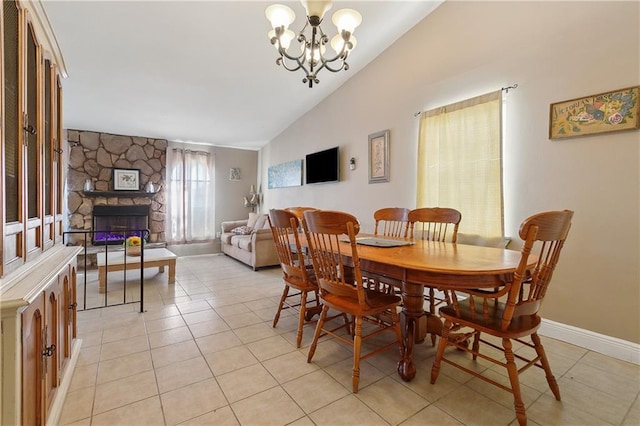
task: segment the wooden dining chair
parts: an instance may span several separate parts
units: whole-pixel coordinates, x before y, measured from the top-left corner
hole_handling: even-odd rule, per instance
[[[374,235],[385,237],[401,238],[405,236],[408,223],[408,214],[410,210],[406,208],[396,207],[386,207],[378,210],[374,212],[374,218],[375,222]],[[396,280],[391,280],[385,277],[370,273],[365,272],[366,278],[365,283],[365,287],[371,289],[388,293],[398,293],[401,283]]]
[[[408,224],[406,237],[432,241],[449,242],[456,243],[459,224],[461,220],[461,212],[452,208],[430,207],[432,208],[419,208],[411,210],[408,215]]]
[[[303,224],[313,263],[322,303],[322,310],[308,354],[308,362],[312,361],[320,336],[327,334],[353,347],[352,391],[358,393],[361,361],[398,344],[401,357],[403,352],[402,336],[396,309],[400,302],[400,297],[367,289],[363,286],[363,282],[356,243],[356,236],[359,231],[359,223],[355,217],[347,213],[332,211],[308,211],[304,213],[305,220]],[[361,351],[363,341],[377,336],[384,331],[394,331],[396,340],[379,342],[379,346],[363,355]],[[351,318],[349,322],[336,327],[329,328],[327,315],[330,309],[346,314]],[[366,320],[386,311],[391,312],[392,323],[370,322]],[[349,243],[340,243],[346,234]],[[362,325],[366,322],[366,331]],[[342,328],[347,331],[341,333]]]
[[[525,241],[521,251],[521,259],[511,281],[496,290],[485,291],[470,289],[460,290],[468,296],[460,302],[453,293],[452,304],[440,309],[440,316],[445,319],[444,326],[431,373],[431,384],[436,383],[442,361],[457,367],[481,379],[513,394],[516,417],[520,425],[525,425],[527,421],[519,383],[519,374],[533,366],[544,369],[548,384],[557,401],[561,399],[559,389],[537,332],[541,322],[538,312],[547,291],[562,248],[569,232],[573,212],[569,210],[539,213],[528,218],[520,226],[519,237]],[[471,353],[475,361],[479,357],[506,368],[510,385],[506,385],[457,363],[451,358],[445,357],[445,349],[449,346]],[[526,357],[523,351],[513,352],[512,344],[514,340],[535,350],[535,356]],[[482,337],[482,333],[501,339],[502,347]],[[489,347],[489,351],[480,351],[480,343]],[[496,357],[496,350],[502,353],[503,357]],[[472,338],[473,343],[470,349],[467,344]],[[535,260],[535,266],[530,266]]]
[[[432,208],[420,208],[409,211],[408,218],[407,237],[432,241],[456,243],[459,224],[461,220],[461,214],[458,210],[451,208],[446,208],[434,207]],[[429,304],[429,312],[436,315],[436,306],[445,303],[450,303],[449,293],[445,290],[442,295],[436,294],[436,290],[432,287],[425,287],[425,299]],[[436,334],[431,333],[432,344],[435,345]]]
[[[294,206],[292,207],[288,207],[283,210],[293,213],[298,219],[299,220],[303,220],[303,215],[305,211],[317,210],[317,208],[313,207],[298,206]]]
[[[305,324],[310,322],[314,314],[321,311],[318,294],[318,287],[315,281],[312,262],[305,255],[306,251],[302,249],[299,236],[299,230],[300,222],[294,213],[286,211],[273,209],[269,211],[268,219],[283,273],[284,287],[273,322],[273,327],[276,327],[283,309],[292,309],[298,312],[298,324],[296,346],[300,348],[303,335],[303,328]],[[309,300],[309,294],[315,295]],[[294,292],[290,293],[293,288]]]
[[[374,212],[375,225],[374,232],[375,235],[394,237],[404,237],[407,231],[409,209],[397,207],[389,207],[380,209]]]

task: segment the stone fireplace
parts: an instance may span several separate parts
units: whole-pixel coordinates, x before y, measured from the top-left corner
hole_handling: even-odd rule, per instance
[[[67,130],[67,140],[69,148],[69,166],[67,176],[67,193],[68,231],[84,231],[99,230],[95,223],[95,209],[99,207],[98,212],[104,207],[122,207],[146,210],[146,224],[142,229],[149,229],[149,243],[166,243],[165,230],[166,205],[165,200],[166,154],[167,144],[166,140],[75,130]],[[114,191],[112,179],[114,168],[131,169],[139,169],[140,191]],[[84,237],[79,234],[72,234],[68,241],[73,244],[82,244]],[[149,182],[153,183],[156,192],[149,193],[144,190]],[[85,190],[85,184],[88,180],[92,189]]]

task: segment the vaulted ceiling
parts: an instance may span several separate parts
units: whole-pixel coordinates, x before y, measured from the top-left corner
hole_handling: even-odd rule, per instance
[[[354,31],[359,42],[349,58],[350,69],[335,74],[324,70],[318,74],[320,83],[311,88],[302,83],[303,73],[286,71],[275,63],[277,53],[268,40],[267,33],[271,28],[263,12],[272,1],[74,1],[44,0],[43,4],[61,49],[68,75],[64,82],[64,127],[68,128],[193,142],[247,149],[259,149],[356,74],[401,36],[438,6],[442,1],[336,1],[326,17],[341,8],[353,8],[361,13],[364,22]],[[302,28],[305,8],[298,2],[281,2],[295,10],[296,19],[290,28],[297,32]],[[324,19],[323,28],[331,37],[336,32],[330,19]]]

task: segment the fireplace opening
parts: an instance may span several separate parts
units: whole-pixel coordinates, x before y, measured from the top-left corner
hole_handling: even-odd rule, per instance
[[[123,244],[126,238],[133,236],[142,236],[144,230],[148,229],[149,205],[131,206],[113,206],[99,205],[93,207],[92,218],[92,245],[110,245]]]

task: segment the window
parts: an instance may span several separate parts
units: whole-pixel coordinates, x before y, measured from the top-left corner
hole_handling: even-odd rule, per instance
[[[417,207],[448,207],[457,209],[463,214],[459,229],[461,233],[476,234],[489,238],[503,235],[502,151],[502,134],[501,130],[502,112],[502,92],[499,91],[425,112],[421,116],[418,149],[418,166]]]
[[[170,151],[168,168],[169,172],[168,187],[168,221],[167,238],[169,242],[182,243],[213,240],[215,236],[214,197],[214,155],[207,152],[179,148],[175,148]]]

